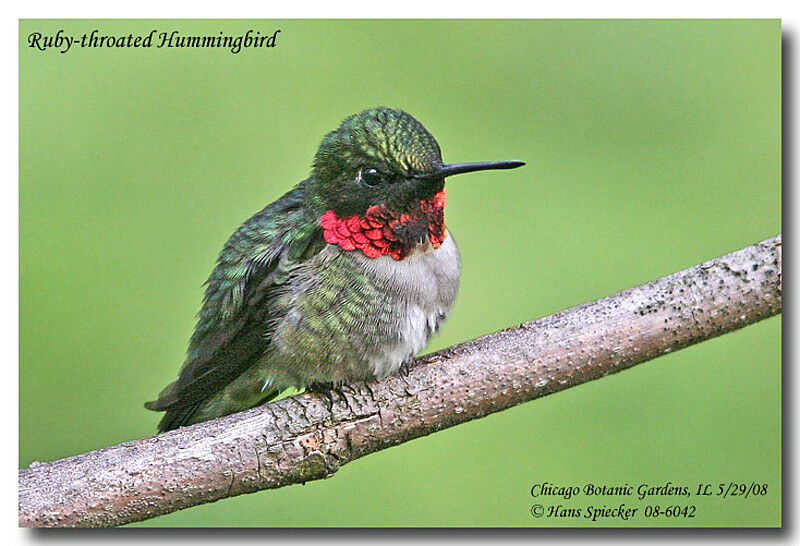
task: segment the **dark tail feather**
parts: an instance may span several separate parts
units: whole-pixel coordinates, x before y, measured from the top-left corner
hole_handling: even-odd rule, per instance
[[[156,400],[145,402],[144,407],[149,410],[154,411],[164,411],[171,407],[177,405],[180,401],[174,392],[175,388],[177,382],[172,382],[165,387],[159,394]]]
[[[158,432],[160,433],[175,429],[181,426],[185,426],[193,423],[192,418],[203,401],[188,405],[172,407],[168,408],[158,425]]]
[[[158,425],[158,433],[164,432],[199,422],[194,420],[195,414],[205,401],[205,399],[187,404],[182,404],[178,401],[171,400],[167,397],[161,396],[158,400],[144,403],[145,408],[155,411],[165,411],[165,414]],[[278,396],[283,391],[279,389],[272,389],[264,391],[263,395],[253,407],[269,402]]]
[[[187,425],[191,423],[191,418],[203,402],[202,400],[187,403],[185,400],[182,402],[179,397],[175,395],[174,390],[175,383],[171,383],[167,387],[163,389],[156,400],[144,403],[145,408],[152,411],[165,411],[165,414],[158,425],[158,432],[163,432]]]

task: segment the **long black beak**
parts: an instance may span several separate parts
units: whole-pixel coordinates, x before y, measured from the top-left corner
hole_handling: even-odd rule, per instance
[[[436,171],[415,175],[419,179],[433,179],[442,178],[458,174],[485,170],[508,169],[514,169],[526,164],[521,161],[510,160],[508,161],[494,161],[482,162],[460,163],[445,164]]]

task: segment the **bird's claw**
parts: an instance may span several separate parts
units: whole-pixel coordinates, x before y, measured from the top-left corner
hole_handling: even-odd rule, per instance
[[[314,383],[316,384],[309,385],[306,390],[309,392],[318,394],[323,396],[327,403],[326,405],[328,413],[333,413],[334,402],[332,392],[336,391],[332,385],[320,383]]]

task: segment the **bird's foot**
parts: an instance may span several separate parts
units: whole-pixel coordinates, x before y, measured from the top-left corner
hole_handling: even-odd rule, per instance
[[[356,395],[357,393],[356,388],[349,384],[344,383],[346,384],[341,384],[336,390],[341,393],[347,392],[351,394],[352,395]]]
[[[411,385],[407,379],[410,374],[412,368],[418,364],[418,361],[412,357],[402,363],[398,371],[398,377],[405,383],[406,387],[411,387]]]
[[[319,394],[325,397],[328,413],[332,413],[334,402],[332,393],[337,391],[332,383],[313,383],[306,388],[306,392]]]

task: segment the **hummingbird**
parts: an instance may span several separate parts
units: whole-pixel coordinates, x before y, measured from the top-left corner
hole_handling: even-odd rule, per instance
[[[438,143],[419,121],[404,111],[380,107],[351,116],[323,138],[314,159],[310,176],[246,221],[228,239],[206,284],[204,299],[178,379],[166,387],[155,401],[145,403],[147,409],[166,412],[157,427],[161,432],[234,413],[270,401],[289,388],[329,388],[356,381],[366,381],[396,373],[421,351],[449,314],[456,298],[460,273],[459,251],[444,222],[445,179],[453,175],[492,169],[513,169],[525,164],[519,160],[444,164]]]

